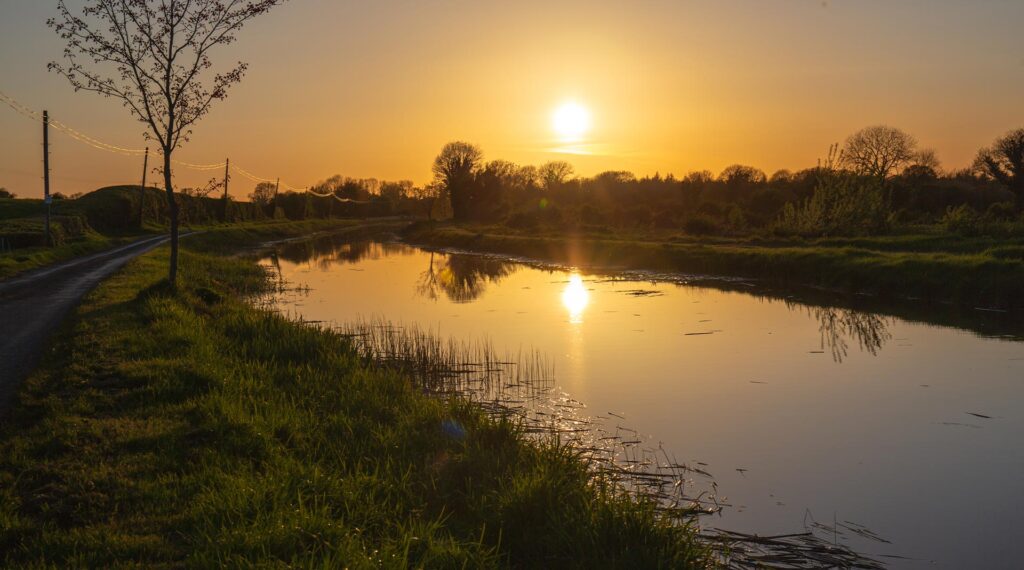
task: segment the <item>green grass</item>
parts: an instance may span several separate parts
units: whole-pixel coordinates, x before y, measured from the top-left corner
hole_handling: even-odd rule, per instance
[[[45,206],[42,199],[18,199],[0,198],[0,220],[43,216],[45,212]],[[59,203],[53,206],[55,210],[59,205]]]
[[[148,225],[144,229],[132,232],[102,234],[88,228],[82,234],[68,239],[61,245],[54,247],[31,247],[19,248],[9,252],[0,252],[0,279],[6,278],[50,264],[98,252],[131,242],[144,236],[167,232],[166,228]],[[244,222],[216,226],[198,225],[181,228],[182,232],[191,231],[203,232],[213,229],[218,230],[207,237],[203,234],[182,239],[203,243],[208,248],[225,250],[249,244],[303,234],[341,230],[362,224],[360,220],[330,220],[318,219],[301,221],[275,220]],[[0,220],[0,237],[4,236],[5,228],[12,232],[41,231],[41,220]]]
[[[467,567],[696,567],[705,565],[704,550],[695,544],[691,530],[660,520],[651,504],[631,500],[591,474],[575,452],[554,442],[530,443],[515,423],[491,419],[462,401],[428,397],[407,378],[360,360],[344,337],[253,308],[239,298],[267,286],[262,273],[249,259],[227,255],[231,246],[297,229],[222,228],[184,242],[179,289],[173,294],[164,286],[165,247],[134,261],[88,296],[21,390],[18,403],[0,427],[0,559],[6,567],[344,567],[348,568]],[[442,426],[454,420],[463,426],[465,436],[447,435]]]
[[[1024,287],[1024,241],[1019,239],[965,238],[933,233],[857,239],[788,240],[695,238],[687,236],[670,237],[560,234],[530,235],[505,231],[498,227],[464,227],[445,225],[417,224],[406,233],[411,242],[440,246],[518,255],[582,266],[612,266],[755,278],[783,286],[804,285],[891,298],[917,297],[930,300],[997,307],[1020,307],[1024,302],[1019,293]]]
[[[84,236],[55,247],[35,247],[23,248],[8,252],[0,252],[0,280],[26,271],[54,263],[97,252],[131,241],[128,237],[112,238],[101,235],[95,232],[90,232]],[[0,224],[0,234],[5,228]]]

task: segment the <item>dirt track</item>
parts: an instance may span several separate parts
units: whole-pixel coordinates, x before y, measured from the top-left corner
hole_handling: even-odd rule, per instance
[[[142,239],[113,249],[49,266],[0,282],[0,415],[7,408],[19,384],[35,366],[51,335],[71,309],[75,307],[85,294],[132,259],[168,241],[168,236],[162,235]]]

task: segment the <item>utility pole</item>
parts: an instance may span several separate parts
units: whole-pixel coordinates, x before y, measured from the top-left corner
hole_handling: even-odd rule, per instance
[[[140,196],[139,218],[140,226],[141,227],[143,223],[146,181],[148,168],[148,163],[149,149],[147,145],[145,150],[144,161],[144,165],[142,177],[142,182]]]
[[[228,192],[230,174],[229,176],[230,160],[228,157],[225,163],[224,184],[223,207],[223,212],[222,221],[226,223],[228,220],[228,201],[229,197]]]
[[[43,115],[43,131],[44,161],[44,201],[46,206],[45,227],[45,237],[47,246],[52,245],[51,236],[50,218],[51,214],[50,178],[48,133],[49,119],[48,111],[44,110]]]
[[[272,220],[275,217],[276,213],[276,208],[278,193],[279,192],[280,180],[278,176],[275,185],[275,190],[273,198],[271,204],[271,209],[270,216]]]

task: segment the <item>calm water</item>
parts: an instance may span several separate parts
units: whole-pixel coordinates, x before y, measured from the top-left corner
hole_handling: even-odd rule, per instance
[[[705,525],[759,533],[787,533],[815,529],[814,522],[841,525],[835,538],[866,554],[902,556],[880,559],[894,566],[914,568],[1019,568],[1019,542],[1024,536],[1024,352],[1020,316],[966,309],[955,313],[929,306],[889,307],[886,313],[828,305],[831,300],[771,293],[743,283],[696,286],[634,274],[618,276],[548,268],[479,255],[434,253],[405,245],[381,243],[342,244],[324,241],[284,245],[265,262],[299,290],[280,296],[280,309],[308,320],[346,322],[379,316],[397,323],[417,323],[446,335],[464,339],[488,337],[498,349],[541,348],[554,362],[558,387],[586,404],[588,413],[622,415],[621,423],[651,437],[682,461],[705,464],[727,506],[721,514],[703,520]],[[890,544],[848,531],[861,524]]]

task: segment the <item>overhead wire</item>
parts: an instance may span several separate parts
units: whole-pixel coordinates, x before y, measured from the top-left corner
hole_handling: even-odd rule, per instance
[[[172,159],[171,162],[178,165],[186,167],[191,169],[203,171],[218,170],[226,166],[225,162],[214,164],[195,164],[174,159]]]
[[[104,142],[79,131],[62,122],[49,118],[48,124],[71,138],[95,149],[128,156],[140,156],[147,153],[147,149],[137,149],[120,146]],[[333,192],[317,192],[311,187],[297,187],[273,179],[260,177],[236,165],[231,165],[232,170],[255,183],[273,182],[286,191],[305,192],[318,197],[333,197],[338,201],[344,203],[368,203],[368,202],[339,197]],[[18,113],[35,121],[43,120],[43,115],[27,106],[22,104],[12,97],[0,91],[0,102],[4,103]],[[226,162],[207,164],[200,164],[171,159],[174,164],[198,171],[207,171],[218,170],[227,166]]]

